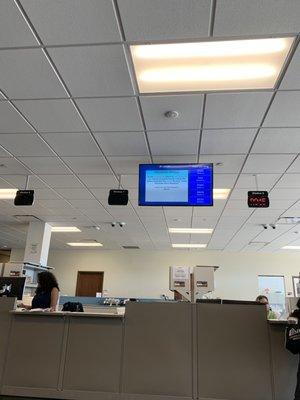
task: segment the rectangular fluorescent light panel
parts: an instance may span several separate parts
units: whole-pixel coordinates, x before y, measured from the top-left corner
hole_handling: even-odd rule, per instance
[[[81,232],[81,230],[74,226],[62,227],[64,226],[54,226],[56,227],[52,227],[51,230],[53,232]]]
[[[214,200],[219,199],[227,199],[228,196],[230,192],[230,189],[213,189],[213,198]]]
[[[101,247],[104,245],[98,242],[70,242],[66,244],[70,245],[68,246],[77,247]]]
[[[0,189],[0,200],[3,199],[14,199],[18,190],[19,189],[6,188],[8,189]]]
[[[169,232],[172,233],[178,233],[199,234],[211,234],[213,231],[213,229],[209,228],[169,228]]]
[[[130,47],[137,79],[140,92],[145,93],[165,92],[227,90],[268,89],[274,88],[277,80],[295,37],[286,37],[284,38],[273,38],[240,40],[161,44],[134,45]]]
[[[282,247],[282,249],[289,250],[300,250],[300,246],[297,246],[290,245]]]
[[[207,244],[172,244],[172,247],[175,248],[206,248]]]

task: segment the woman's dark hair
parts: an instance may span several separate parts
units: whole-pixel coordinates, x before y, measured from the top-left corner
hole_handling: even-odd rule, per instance
[[[265,301],[269,302],[268,298],[264,295],[259,295],[258,297],[257,295],[256,302],[261,302],[263,300],[267,300]]]
[[[290,315],[290,317],[292,317],[296,318],[300,320],[300,298],[299,298],[296,305],[297,309],[294,310]]]
[[[290,315],[290,317],[294,317],[295,318],[300,319],[300,309],[295,309]]]
[[[52,289],[55,288],[59,289],[58,283],[55,276],[50,272],[48,271],[42,271],[44,272],[39,272],[37,278],[38,282],[38,286],[36,292],[37,294],[43,292],[51,292]]]

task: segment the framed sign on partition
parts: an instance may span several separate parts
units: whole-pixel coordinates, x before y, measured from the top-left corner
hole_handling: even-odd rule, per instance
[[[293,281],[293,287],[294,297],[300,297],[300,277],[298,276],[294,276],[292,277]]]

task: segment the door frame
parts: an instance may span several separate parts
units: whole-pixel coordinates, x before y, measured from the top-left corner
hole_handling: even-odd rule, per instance
[[[104,271],[85,271],[83,270],[79,271],[78,269],[77,274],[77,278],[76,287],[75,296],[77,297],[81,297],[83,296],[78,296],[78,288],[79,278],[80,274],[96,274],[96,273],[102,276],[102,291],[103,293],[104,277]]]

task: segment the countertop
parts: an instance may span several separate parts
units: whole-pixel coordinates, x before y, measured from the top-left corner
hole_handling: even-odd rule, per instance
[[[71,317],[84,317],[105,318],[124,318],[124,314],[109,313],[93,312],[65,312],[59,311],[55,312],[41,311],[37,311],[17,310],[10,311],[10,313],[17,315],[21,315],[32,316],[36,315],[41,316],[62,317],[66,316]]]

